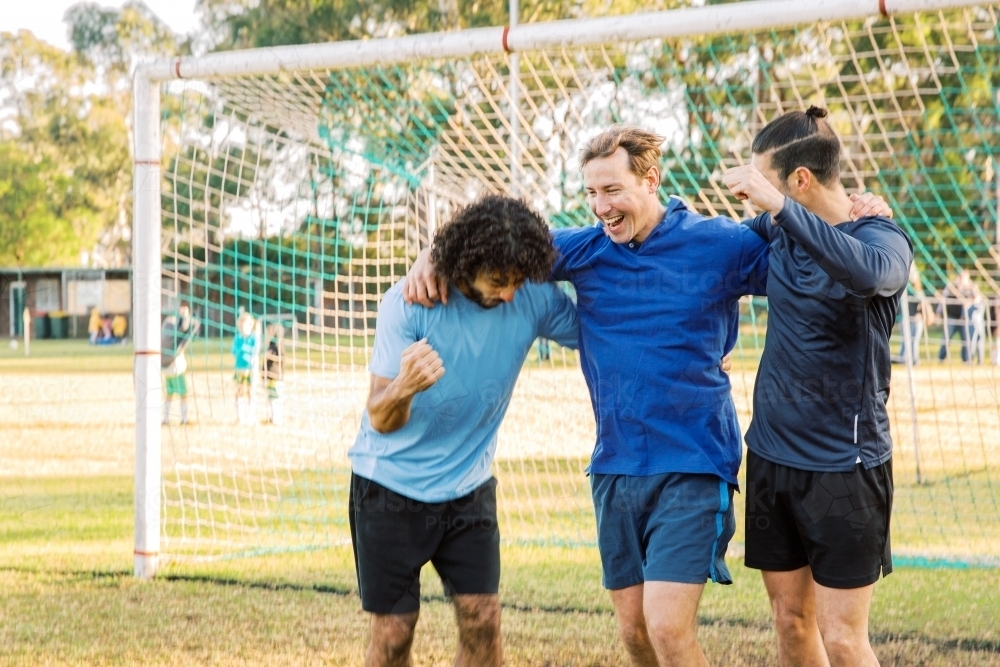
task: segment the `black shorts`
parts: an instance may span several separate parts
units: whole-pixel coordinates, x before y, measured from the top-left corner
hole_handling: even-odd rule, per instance
[[[420,570],[431,561],[442,580],[446,594],[498,594],[500,574],[499,532],[496,507],[496,479],[492,478],[473,492],[460,498],[440,503],[424,503],[400,495],[371,480],[352,474],[349,504],[349,518],[362,607],[365,611],[381,614],[400,614],[418,611],[420,601]]]
[[[892,571],[889,528],[893,489],[891,461],[867,470],[859,463],[852,472],[819,472],[802,470],[774,463],[751,452],[747,456],[746,511],[746,566],[767,571],[791,571],[809,565],[815,582],[830,588],[846,589],[866,586]]]

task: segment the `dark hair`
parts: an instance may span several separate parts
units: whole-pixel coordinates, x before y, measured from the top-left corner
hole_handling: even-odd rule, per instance
[[[766,125],[753,139],[752,152],[759,155],[772,151],[771,164],[778,172],[781,179],[785,180],[797,167],[804,167],[810,170],[822,184],[827,185],[839,178],[840,170],[841,146],[839,139],[825,118],[828,114],[827,109],[812,106],[806,111],[793,111],[783,114]]]
[[[451,282],[470,285],[481,272],[497,273],[508,279],[524,279],[534,282],[544,282],[548,278],[556,256],[547,227],[541,216],[521,201],[508,197],[488,195],[461,210],[435,234],[432,251],[432,259],[437,273]]]
[[[590,140],[582,151],[581,167],[595,159],[611,156],[620,147],[625,149],[628,155],[630,170],[639,179],[643,179],[651,167],[658,166],[661,155],[660,146],[665,142],[665,137],[638,128],[615,126],[599,134]]]

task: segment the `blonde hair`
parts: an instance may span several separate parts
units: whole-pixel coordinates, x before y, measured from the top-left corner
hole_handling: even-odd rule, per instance
[[[249,323],[252,327],[256,325],[256,319],[249,312],[243,311],[237,319],[236,324],[238,330],[242,330],[245,323]]]
[[[644,178],[651,167],[658,167],[662,155],[660,147],[666,140],[663,136],[634,127],[614,126],[591,139],[582,151],[582,166],[595,159],[608,157],[614,154],[619,147],[624,148],[628,155],[630,171],[640,179]]]

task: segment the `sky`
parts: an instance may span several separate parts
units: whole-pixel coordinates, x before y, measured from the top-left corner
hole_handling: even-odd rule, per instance
[[[66,24],[62,20],[65,11],[80,0],[0,0],[3,7],[0,11],[0,32],[6,31],[15,32],[21,29],[29,30],[42,40],[64,49],[69,49]],[[194,12],[195,0],[144,0],[147,6],[176,32],[184,34],[193,30],[197,24],[197,18]],[[100,5],[111,7],[121,7],[125,0],[97,0]]]

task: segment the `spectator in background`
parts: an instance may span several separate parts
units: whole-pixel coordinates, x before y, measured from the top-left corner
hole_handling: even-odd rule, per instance
[[[921,341],[926,327],[933,323],[934,315],[923,288],[920,274],[914,262],[910,267],[909,274],[909,284],[912,293],[905,296],[909,324],[910,358],[915,366],[919,363]],[[899,353],[899,363],[905,363],[907,359],[907,340],[904,334]]]
[[[259,352],[259,340],[255,334],[256,322],[255,318],[248,312],[244,312],[237,318],[237,333],[234,338],[231,350],[234,357],[234,380],[236,384],[236,396],[237,416],[239,424],[249,424],[251,417],[251,399],[252,377]]]
[[[164,320],[161,331],[161,361],[166,397],[164,401],[162,423],[169,426],[171,405],[174,396],[179,396],[181,425],[188,424],[188,411],[186,373],[187,369],[186,350],[201,324],[191,316],[190,309],[186,303],[182,303],[177,316],[169,316]]]
[[[992,350],[991,359],[993,365],[1000,365],[1000,295],[995,295],[990,301],[988,326],[992,336]]]
[[[98,308],[94,306],[91,311],[88,325],[89,343],[91,345],[96,345],[103,326],[103,319]]]
[[[269,424],[281,425],[283,418],[281,395],[283,380],[283,369],[284,353],[283,349],[284,333],[284,326],[280,324],[273,324],[268,326],[266,336],[268,343],[264,361],[264,376],[268,392]]]
[[[118,314],[113,317],[111,325],[112,335],[116,342],[124,342],[125,335],[127,331],[127,321],[124,315]]]
[[[972,280],[972,294],[967,316],[968,323],[969,351],[970,363],[986,364],[985,347],[985,314],[987,303],[977,283]]]
[[[943,361],[950,356],[950,341],[957,330],[962,341],[961,357],[964,362],[969,362],[969,352],[968,348],[970,333],[969,309],[975,299],[977,288],[971,279],[970,272],[966,269],[962,269],[948,284],[942,292],[942,301],[938,308],[939,315],[943,316],[944,340],[939,352],[939,360]]]
[[[103,317],[101,321],[101,330],[98,342],[100,344],[109,344],[113,342],[112,325],[112,317]]]
[[[549,339],[540,336],[537,340],[537,354],[539,362],[551,360],[551,345]]]

